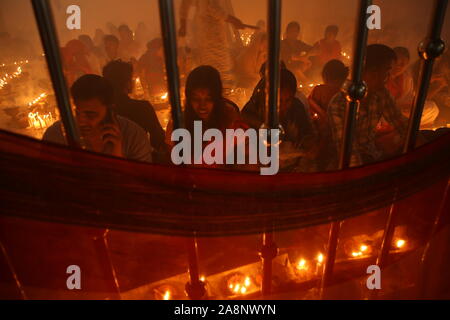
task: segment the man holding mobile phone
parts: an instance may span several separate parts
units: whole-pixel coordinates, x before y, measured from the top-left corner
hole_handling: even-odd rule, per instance
[[[136,160],[148,162],[152,161],[151,153],[152,151],[151,145],[146,132],[140,126],[129,120],[114,114],[113,110],[114,92],[112,87],[108,81],[102,77],[97,75],[84,75],[74,82],[71,88],[71,92],[75,107],[76,118],[81,137],[87,150],[119,157],[123,157],[132,160]],[[66,144],[62,129],[62,123],[58,121],[46,130],[43,140],[45,140],[57,143]]]

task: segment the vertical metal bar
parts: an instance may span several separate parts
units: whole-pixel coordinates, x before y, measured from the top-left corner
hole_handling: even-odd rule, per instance
[[[161,28],[164,50],[169,100],[171,107],[173,125],[173,129],[183,128],[183,122],[180,93],[179,89],[180,85],[178,64],[177,57],[177,46],[176,31],[173,0],[159,0],[159,9]],[[191,299],[196,300],[202,298],[206,292],[204,284],[199,277],[198,257],[197,246],[197,241],[195,233],[190,237],[186,239],[186,247],[188,254],[188,260],[190,280],[186,285],[186,291]]]
[[[417,134],[419,130],[424,106],[427,96],[435,59],[443,53],[445,49],[445,44],[441,37],[441,32],[444,24],[448,0],[436,0],[435,10],[433,16],[432,24],[430,29],[428,38],[419,45],[419,54],[422,59],[422,62],[418,85],[419,89],[414,101],[411,113],[404,149],[404,153],[411,151],[415,148]]]
[[[10,259],[5,247],[0,240],[0,246],[1,252],[9,269],[10,272],[16,286],[16,289],[18,293],[23,300],[27,300],[28,299],[25,293],[25,291],[18,277],[14,267],[12,263],[11,259]]]
[[[174,129],[183,127],[181,101],[179,87],[180,87],[179,72],[177,57],[177,46],[176,31],[174,15],[174,9],[173,0],[159,0],[159,8],[161,28],[166,66],[166,72],[169,100],[171,107],[173,126]]]
[[[434,220],[433,226],[428,240],[424,248],[421,259],[420,264],[418,280],[418,285],[417,283],[419,298],[426,298],[426,279],[425,275],[426,271],[425,269],[429,257],[432,239],[437,235],[439,228],[443,225],[442,221],[444,220],[444,214],[449,212],[444,210],[449,207],[449,199],[450,179],[447,183],[438,211]]]
[[[279,93],[280,71],[280,45],[281,23],[281,0],[268,0],[268,23],[267,27],[268,39],[268,59],[266,71],[266,125],[270,128],[275,129],[279,128]]]
[[[192,237],[187,238],[186,244],[187,244],[189,272],[190,281],[186,285],[186,291],[188,295],[191,300],[198,300],[202,299],[205,295],[206,291],[205,284],[204,282],[200,280],[199,268],[198,261],[198,252],[197,241],[195,232]]]
[[[371,4],[372,0],[360,0],[359,13],[356,29],[357,35],[356,43],[354,45],[354,58],[352,72],[352,83],[347,92],[348,103],[345,114],[344,127],[339,160],[339,169],[343,170],[349,167],[352,151],[353,138],[356,120],[356,116],[360,102],[365,96],[368,89],[362,79],[363,69],[368,36],[368,29],[366,26],[368,16],[367,9]],[[329,286],[331,282],[336,256],[337,247],[341,224],[341,220],[331,224],[328,247],[321,286],[321,293],[322,299],[325,295],[325,288]]]
[[[32,0],[32,4],[44,51],[58,107],[65,130],[67,142],[70,147],[80,148],[80,140],[77,126],[72,113],[68,88],[64,76],[60,54],[57,35],[50,4],[48,0]]]
[[[403,150],[404,154],[412,151],[415,147],[417,134],[419,130],[424,106],[427,96],[435,59],[441,55],[445,49],[445,44],[441,38],[441,33],[445,18],[448,0],[436,0],[434,13],[433,14],[428,38],[419,45],[419,56],[423,59],[421,67],[418,92],[414,100],[413,106],[410,117],[407,134]],[[384,233],[380,252],[376,262],[379,267],[383,268],[387,262],[394,234],[397,215],[397,207],[395,204],[397,197],[395,193],[392,205],[391,204]],[[372,298],[377,298],[377,291],[373,291]]]
[[[279,129],[279,94],[280,72],[280,45],[281,23],[281,12],[282,0],[268,0],[268,23],[267,27],[268,41],[268,59],[266,67],[266,122],[265,124],[268,129]],[[273,231],[270,223],[263,235],[263,245],[260,253],[263,264],[263,271],[262,292],[265,296],[271,294],[272,272],[272,261],[277,255],[278,250],[276,245],[273,240]]]
[[[111,258],[107,237],[110,229],[105,229],[101,234],[94,237],[93,241],[97,256],[104,274],[109,287],[114,288],[114,292],[111,292],[112,296],[111,298],[115,300],[120,300],[121,296],[120,287],[115,268]]]

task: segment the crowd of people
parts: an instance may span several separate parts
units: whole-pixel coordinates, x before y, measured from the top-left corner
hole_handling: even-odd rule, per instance
[[[171,138],[173,123],[169,122],[167,129],[163,129],[150,102],[132,98],[135,81],[138,77],[147,98],[166,90],[165,67],[163,45],[161,38],[146,40],[145,25],[140,23],[135,33],[126,24],[118,27],[109,26],[111,34],[106,34],[98,28],[93,39],[87,35],[82,35],[66,44],[62,50],[64,70],[76,109],[76,116],[85,147],[90,150],[135,160],[170,164]],[[349,73],[338,38],[339,28],[335,25],[326,26],[323,38],[311,46],[299,39],[301,27],[297,21],[288,23],[281,45],[279,121],[283,130],[280,152],[295,155],[295,160],[289,170],[311,172],[337,169],[342,143],[347,100],[346,89]],[[235,57],[234,68],[229,68],[231,55],[223,56],[223,42],[217,48],[202,46],[200,51],[185,47],[180,48],[180,70],[184,76],[183,126],[193,134],[194,121],[201,121],[203,130],[214,128],[224,132],[228,129],[259,129],[265,124],[266,92],[265,66],[267,58],[267,34],[260,28],[254,32],[249,43]],[[410,51],[403,47],[391,48],[382,44],[370,44],[367,48],[363,77],[369,91],[359,107],[351,160],[352,167],[384,160],[400,153],[407,129],[409,115],[417,89],[418,63],[411,63]],[[450,121],[450,61],[448,53],[437,60],[437,71],[433,75],[422,121],[422,128],[445,125]],[[206,16],[229,24],[238,30],[246,27],[237,17],[227,15],[216,8],[196,8],[205,11],[202,24],[211,23]],[[230,86],[252,89],[253,93],[245,104],[238,106],[226,92]],[[61,123],[57,122],[45,131],[44,140],[63,143],[64,137]],[[322,84],[313,87],[308,97],[299,88],[318,76],[322,77]],[[180,37],[187,33],[185,17],[181,16]],[[202,37],[205,42],[212,42],[207,32]],[[189,1],[185,1],[186,8],[191,5]]]

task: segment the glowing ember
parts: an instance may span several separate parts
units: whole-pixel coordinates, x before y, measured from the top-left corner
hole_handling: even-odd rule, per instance
[[[48,127],[53,124],[53,117],[51,113],[40,115],[39,112],[34,113],[30,112],[28,115],[28,119],[29,127],[35,129],[44,129]]]
[[[352,256],[355,257],[357,257],[362,256],[362,252],[352,252]]]
[[[405,240],[401,239],[400,239],[396,241],[396,247],[400,249],[401,248],[405,246],[406,242]]]
[[[28,106],[31,106],[36,104],[43,100],[47,95],[46,93],[43,93],[40,95],[32,101],[29,104],[28,102]]]
[[[238,294],[245,294],[249,292],[252,288],[252,281],[250,277],[249,276],[245,276],[241,274],[234,274],[228,281],[228,288],[230,292],[231,293],[235,295]]]
[[[243,31],[245,32],[241,32],[240,37],[241,40],[244,46],[248,46],[250,44],[252,36],[252,33],[247,32]]]
[[[166,291],[163,297],[163,300],[170,300],[171,294],[171,292],[170,291]]]
[[[304,259],[300,259],[297,265],[297,269],[300,270],[307,270],[308,268],[306,262],[306,260]]]
[[[6,73],[1,79],[0,77],[0,89],[1,89],[9,83],[7,82],[18,77],[22,74],[22,70],[20,66],[17,69],[17,71],[11,74]]]
[[[165,93],[162,95],[161,94],[161,99],[164,100],[166,100],[168,97],[168,93],[167,92]]]
[[[362,252],[364,252],[368,250],[368,246],[366,245],[361,245],[360,250]]]
[[[323,263],[324,259],[324,257],[322,253],[319,253],[318,257],[317,255],[317,259],[318,263],[321,263],[319,264]]]
[[[351,58],[346,52],[342,52],[341,55],[346,58],[350,60]]]
[[[205,282],[206,279],[205,276],[201,276],[200,279],[200,281]]]

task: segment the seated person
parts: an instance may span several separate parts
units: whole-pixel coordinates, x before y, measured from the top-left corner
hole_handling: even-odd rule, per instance
[[[132,160],[151,162],[151,144],[144,130],[135,123],[120,116],[115,115],[113,111],[114,96],[114,92],[112,87],[107,80],[100,76],[89,74],[81,77],[75,81],[71,88],[71,94],[75,105],[76,119],[79,128],[82,141],[87,150],[118,157],[123,157]],[[61,121],[57,121],[47,129],[43,136],[43,140],[61,144],[66,144]]]
[[[450,53],[446,52],[437,60],[434,73],[432,77],[429,93],[429,99],[433,100],[437,105],[440,111],[439,116],[436,120],[436,124],[439,126],[444,126],[450,124]]]
[[[251,41],[249,45],[243,49],[243,50],[238,56],[236,60],[235,71],[238,84],[239,87],[248,88],[254,88],[258,82],[260,78],[260,67],[267,59],[267,35],[261,32],[254,36]]]
[[[120,38],[119,55],[122,60],[129,61],[133,59],[137,59],[139,55],[139,44],[135,41],[133,31],[126,25],[121,25],[118,29],[119,34]]]
[[[342,51],[340,41],[336,40],[339,30],[338,26],[334,25],[327,26],[325,31],[324,38],[319,41],[315,44],[311,53],[314,57],[313,68],[318,71],[322,70],[325,64],[331,60],[341,60],[342,57],[341,54]]]
[[[109,63],[103,69],[103,76],[112,84],[114,91],[114,101],[115,107],[114,111],[119,115],[130,120],[139,125],[150,135],[151,143],[154,153],[154,160],[163,161],[168,148],[165,142],[165,133],[150,102],[131,99],[128,95],[132,93],[134,83],[133,78],[133,68],[131,63],[116,60]]]
[[[397,59],[390,78],[386,86],[393,97],[397,106],[405,117],[409,118],[415,95],[414,82],[412,75],[409,68],[410,58],[409,49],[402,47],[397,47],[393,49],[396,54]],[[421,121],[421,127],[426,128],[433,127],[435,120],[439,114],[439,109],[433,101],[427,100],[425,104]],[[393,130],[383,121],[379,125],[381,132],[388,132]]]
[[[103,40],[103,44],[104,56],[103,64],[107,64],[108,62],[113,61],[119,59],[119,47],[120,43],[118,38],[116,36],[112,35],[106,35]]]
[[[225,129],[236,129],[241,128],[245,130],[247,127],[241,119],[239,112],[239,108],[229,100],[223,97],[223,87],[219,72],[214,68],[210,66],[200,66],[193,70],[189,75],[186,82],[185,93],[186,98],[185,102],[184,121],[184,128],[190,132],[192,137],[194,137],[194,121],[202,121],[202,132],[213,128],[221,130],[225,137]],[[173,130],[173,122],[170,121],[167,128],[166,135],[166,143],[173,146],[174,142],[170,141]]]
[[[384,45],[378,44],[368,45],[363,75],[363,79],[368,87],[368,93],[361,103],[355,128],[351,161],[350,166],[366,164],[382,160],[394,154],[399,154],[404,143],[404,138],[407,128],[407,120],[396,106],[394,100],[386,88],[386,83],[396,60],[395,52],[390,48]],[[327,113],[329,119],[329,123],[336,152],[339,155],[341,151],[345,117],[345,112],[348,101],[344,92],[339,92],[330,102]],[[395,130],[397,134],[396,138],[390,141],[395,152],[392,154],[386,154],[375,144],[376,131],[377,125],[383,117]]]
[[[309,83],[304,73],[311,67],[311,62],[309,59],[309,54],[313,47],[298,39],[300,34],[300,25],[296,22],[290,22],[287,26],[285,36],[281,43],[280,52],[280,56],[281,60],[285,62],[287,69],[294,73],[301,83],[305,84]]]
[[[167,89],[167,84],[165,80],[166,75],[162,39],[157,38],[147,43],[147,50],[138,61],[136,72],[140,78],[144,91],[148,98],[156,96],[161,96]]]
[[[349,72],[349,68],[344,65],[341,61],[337,60],[332,60],[325,64],[322,73],[322,77],[324,84],[316,86],[312,91],[310,95],[309,100],[311,108],[311,112],[318,114],[319,119],[327,119],[326,114],[329,102],[341,89],[348,76]]]
[[[290,142],[297,148],[302,148],[305,144],[309,145],[314,135],[314,131],[309,118],[306,108],[296,96],[297,86],[297,81],[293,73],[283,68],[280,73],[280,111],[279,115],[280,123],[284,130],[284,135],[283,142]]]
[[[296,151],[303,152],[305,157],[314,158],[316,152],[313,147],[315,143],[315,132],[313,127],[306,107],[296,95],[297,91],[297,81],[293,73],[286,69],[282,68],[280,72],[280,123],[284,130],[284,134],[280,148],[280,154],[292,153]],[[264,91],[265,79],[263,78],[258,86],[249,102],[245,106],[242,111],[243,118],[253,129],[260,129],[265,120],[265,96]],[[315,169],[311,167],[313,163],[309,163],[307,166],[303,166],[302,171],[311,171]]]
[[[322,171],[327,170],[330,165],[332,165],[332,159],[336,158],[335,150],[332,141],[331,133],[328,121],[327,109],[330,101],[338,92],[340,92],[349,74],[349,68],[344,65],[340,60],[332,60],[325,64],[322,72],[322,76],[324,84],[316,86],[310,94],[309,101],[311,109],[311,113],[315,114],[314,119],[319,138],[318,168]]]

